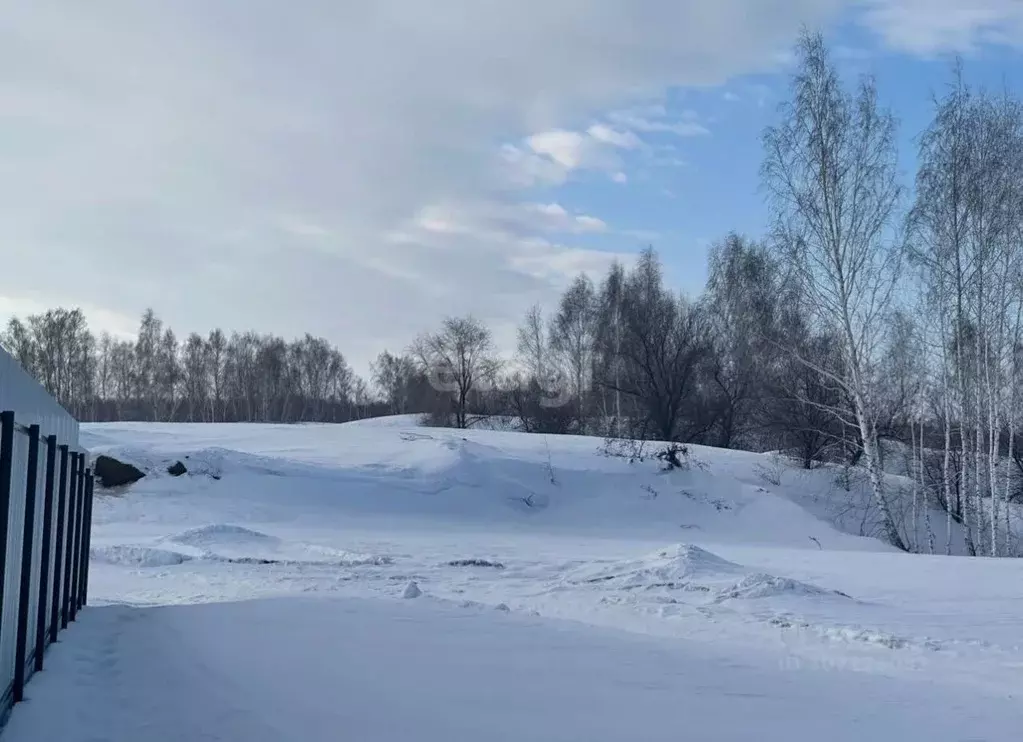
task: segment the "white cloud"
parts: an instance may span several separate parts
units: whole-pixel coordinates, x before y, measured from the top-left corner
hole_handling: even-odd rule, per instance
[[[558,218],[567,217],[568,213],[562,205],[555,203],[548,204],[535,204],[532,208],[536,211],[542,214]]]
[[[603,124],[593,124],[584,132],[559,129],[536,133],[526,137],[521,145],[505,144],[502,150],[504,161],[510,168],[509,177],[514,184],[562,184],[573,172],[592,170],[610,172],[616,171],[623,165],[618,150],[630,150],[642,147],[642,142],[632,131],[619,131]]]
[[[622,149],[635,149],[641,146],[642,142],[632,131],[619,131],[603,124],[593,124],[587,131],[588,135],[594,139]]]
[[[579,168],[583,163],[593,156],[594,149],[586,136],[578,132],[559,130],[553,130],[532,135],[526,141],[531,150],[538,155],[545,155],[568,171]]]
[[[598,218],[586,215],[581,215],[574,218],[579,230],[583,232],[606,232],[609,226],[602,220]]]
[[[334,0],[211,2],[207,0],[50,0],[6,4],[0,36],[0,139],[5,143],[0,182],[0,231],[4,276],[18,277],[13,312],[29,294],[40,304],[90,305],[112,317],[135,317],[150,304],[181,333],[217,326],[292,334],[308,331],[330,337],[360,364],[386,344],[396,349],[447,313],[474,312],[483,317],[516,319],[530,302],[548,296],[580,266],[603,264],[605,255],[540,241],[526,228],[492,230],[493,243],[483,245],[454,218],[482,203],[518,204],[517,186],[562,182],[574,168],[595,168],[614,178],[621,145],[598,140],[587,128],[595,120],[622,134],[645,132],[599,114],[661,94],[668,85],[716,85],[735,75],[768,70],[803,22],[815,25],[834,16],[840,0],[604,0],[522,0],[515,2],[384,0],[364,4]]]
[[[1019,0],[865,0],[864,21],[892,47],[921,55],[932,55],[945,52],[969,52],[982,43],[993,43],[1023,47],[1023,3]]]
[[[528,146],[519,146],[507,143],[500,148],[499,163],[497,170],[500,174],[500,179],[512,186],[527,187],[538,184],[555,185],[563,183],[571,170],[549,156],[538,154],[529,150]]]
[[[541,230],[546,232],[579,234],[584,233],[606,232],[609,228],[605,221],[593,216],[584,214],[571,214],[561,205],[557,203],[525,205],[520,224],[526,231]]]
[[[404,229],[392,235],[392,242],[416,244],[422,242],[434,242],[438,237],[455,236],[472,239],[482,246],[495,244],[512,245],[530,243],[532,237],[539,234],[560,235],[575,235],[608,231],[609,227],[603,220],[588,214],[570,213],[561,203],[508,203],[496,201],[475,201],[425,209]]]
[[[659,103],[638,108],[610,112],[606,117],[618,126],[598,122],[591,125],[584,131],[574,131],[559,129],[537,133],[528,137],[519,145],[505,144],[502,150],[503,161],[509,169],[507,175],[510,182],[521,185],[554,185],[564,183],[574,171],[603,171],[616,183],[626,183],[627,177],[622,170],[622,151],[643,150],[649,154],[655,152],[636,133],[666,132],[682,136],[692,136],[709,132],[696,119],[696,113],[686,111],[669,121],[663,107]]]

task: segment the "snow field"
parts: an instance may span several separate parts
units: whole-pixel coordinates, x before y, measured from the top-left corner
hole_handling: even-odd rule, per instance
[[[317,720],[304,737],[318,741],[335,722],[367,739],[391,740],[409,731],[396,720],[370,720],[370,710],[399,708],[424,720],[417,739],[466,738],[489,724],[538,739],[676,738],[681,729],[703,739],[817,739],[829,714],[837,720],[828,737],[855,733],[893,740],[900,725],[918,725],[911,739],[1002,739],[1006,721],[1023,722],[1018,693],[1023,672],[1023,561],[906,555],[859,533],[870,512],[850,506],[865,493],[836,486],[834,472],[782,470],[770,456],[694,447],[687,471],[662,472],[655,461],[633,463],[599,454],[600,439],[424,429],[400,418],[337,426],[201,425],[85,425],[86,445],[137,464],[153,474],[122,492],[104,493],[96,502],[89,608],[81,620],[71,676],[58,669],[32,693],[70,692],[97,732],[69,739],[134,740],[140,724],[186,733],[149,699],[141,668],[147,631],[157,635],[150,671],[214,689],[190,718],[214,740],[282,739],[299,712]],[[89,682],[124,685],[112,699],[155,716],[149,721],[119,712],[107,726],[92,711]],[[66,731],[26,708],[21,728],[12,719],[11,740],[51,739]],[[472,706],[483,677],[503,699],[503,706]],[[158,642],[183,642],[202,659],[195,670]],[[288,688],[249,675],[277,668],[287,668]],[[372,680],[377,665],[420,680]],[[180,458],[191,471],[180,479],[164,475],[166,465]],[[257,700],[280,696],[280,716],[268,716]],[[589,718],[574,722],[586,694],[590,690]],[[246,627],[273,631],[272,648]]]
[[[423,596],[399,603],[347,598],[301,598],[142,609],[112,605],[87,611],[32,689],[33,698],[61,699],[61,713],[37,713],[30,701],[12,717],[4,740],[103,740],[107,742],[202,740],[212,742],[335,742],[339,739],[440,742],[481,739],[516,742],[526,739],[552,742],[697,739],[703,742],[745,742],[751,739],[809,741],[860,742],[864,739],[1009,740],[1019,727],[1017,707],[977,693],[816,667],[782,668],[756,651],[739,657],[685,639],[667,643],[650,637],[489,610],[467,610]]]

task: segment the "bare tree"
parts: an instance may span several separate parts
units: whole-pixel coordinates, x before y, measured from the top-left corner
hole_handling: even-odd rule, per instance
[[[957,436],[959,469],[945,468],[942,501],[948,511],[947,540],[951,535],[951,519],[961,522],[967,551],[995,555],[1008,547],[1008,503],[1004,501],[1011,474],[1007,458],[1001,467],[1006,420],[1009,424],[1007,446],[1011,449],[1014,441],[1016,368],[1013,357],[1023,289],[1020,247],[1023,242],[1023,191],[1017,174],[1023,163],[1023,112],[1018,101],[971,90],[964,82],[962,63],[957,61],[947,95],[935,103],[935,117],[921,139],[916,200],[908,220],[912,242],[912,255],[919,269],[928,305],[940,321],[931,325],[929,346],[940,349],[938,364],[948,462],[954,458],[948,448]]]
[[[517,360],[522,369],[506,377],[503,387],[508,390],[505,401],[512,415],[518,418],[525,432],[563,434],[584,423],[579,408],[570,402],[580,399],[573,384],[567,383],[553,339],[554,323],[547,322],[539,305],[534,305],[527,312],[518,330]]]
[[[921,138],[918,156],[919,165],[916,180],[916,201],[908,216],[911,256],[920,265],[927,298],[940,320],[936,345],[940,350],[942,369],[942,404],[945,422],[945,460],[943,479],[944,500],[950,518],[962,519],[967,547],[972,553],[974,547],[968,512],[953,512],[951,493],[966,489],[965,472],[962,481],[951,482],[953,415],[957,413],[956,431],[960,442],[959,456],[965,464],[967,457],[967,437],[964,433],[969,404],[966,357],[961,339],[967,332],[967,288],[969,272],[967,248],[968,185],[971,169],[970,120],[971,93],[963,83],[961,63],[956,65],[954,85],[945,99],[937,102],[935,118]],[[951,552],[951,519],[947,524],[947,553]]]
[[[845,397],[844,390],[833,382],[832,377],[840,373],[841,361],[839,344],[834,336],[826,334],[812,335],[798,318],[790,318],[785,334],[785,347],[793,350],[777,357],[777,365],[766,373],[761,425],[770,434],[774,447],[793,453],[805,469],[839,458],[846,435],[845,423],[833,411],[842,408]]]
[[[538,380],[543,385],[555,372],[553,355],[552,340],[541,308],[539,304],[531,306],[525,316],[522,324],[517,331],[517,350],[518,358],[530,376]]]
[[[620,380],[614,389],[634,399],[644,414],[643,429],[652,428],[664,441],[691,441],[706,432],[708,420],[699,411],[701,365],[709,355],[711,348],[704,320],[698,308],[684,298],[664,289],[660,260],[652,249],[647,249],[641,255],[636,267],[627,277],[622,308],[623,332],[621,352],[622,368]]]
[[[157,387],[156,397],[158,406],[156,414],[157,419],[174,419],[180,402],[179,387],[182,376],[178,356],[178,344],[176,336],[172,329],[168,327],[163,332],[156,352],[156,372],[155,383]]]
[[[209,385],[209,355],[204,339],[197,333],[191,333],[187,339],[184,346],[182,367],[184,392],[187,403],[189,421],[195,421],[197,413],[203,421],[207,419],[206,414],[208,409]]]
[[[109,400],[112,395],[113,372],[112,363],[112,354],[114,343],[113,339],[108,332],[102,332],[98,349],[96,391],[100,400]]]
[[[874,389],[875,362],[884,313],[888,309],[899,272],[900,254],[897,244],[886,239],[900,196],[893,116],[879,109],[874,81],[864,78],[853,95],[845,92],[820,35],[804,32],[796,48],[800,64],[792,83],[793,98],[781,107],[782,122],[765,132],[763,178],[776,210],[776,234],[821,326],[836,330],[844,356],[843,373],[832,380],[846,391],[853,403],[853,421],[859,430],[865,464],[887,538],[894,546],[905,549],[887,494],[878,454]]]
[[[380,354],[372,365],[373,381],[382,393],[389,407],[391,414],[405,414],[411,411],[413,399],[419,382],[419,374],[414,357],[407,355],[394,355],[385,350]]]
[[[560,357],[572,382],[572,389],[576,405],[577,425],[583,426],[585,418],[584,406],[592,363],[595,329],[596,311],[594,287],[589,278],[581,274],[573,282],[563,296],[558,311],[553,320],[550,333],[550,348]]]
[[[619,436],[623,415],[621,386],[622,380],[622,346],[624,333],[623,318],[624,293],[627,273],[619,261],[615,261],[609,269],[600,287],[596,301],[596,325],[594,341],[594,377],[602,392],[601,397],[602,412],[606,421],[613,421],[605,426],[605,432],[612,436]],[[611,397],[606,393],[611,389]]]
[[[0,345],[28,372],[33,374],[37,373],[34,343],[28,329],[23,321],[16,317],[11,317],[8,322],[5,332],[0,333]]]
[[[124,340],[115,342],[111,349],[111,374],[113,378],[114,392],[114,411],[115,419],[124,419],[125,407],[129,402],[136,390],[136,357],[133,344]]]
[[[211,421],[216,422],[224,416],[224,406],[225,371],[227,339],[222,331],[218,328],[210,332],[206,342],[208,355],[207,362],[209,371],[212,396],[211,403]]]
[[[709,276],[703,299],[714,348],[711,364],[711,380],[715,391],[716,445],[727,448],[745,440],[757,425],[756,413],[765,392],[765,385],[777,355],[776,337],[780,302],[784,300],[784,290],[777,262],[764,246],[732,232],[724,241],[713,246],[709,256]]]
[[[470,316],[459,318],[447,318],[439,331],[422,335],[412,345],[411,352],[436,389],[452,393],[455,426],[463,429],[469,426],[469,404],[471,394],[482,385],[492,381],[495,377],[500,365],[494,354],[495,350],[490,330],[478,320]]]

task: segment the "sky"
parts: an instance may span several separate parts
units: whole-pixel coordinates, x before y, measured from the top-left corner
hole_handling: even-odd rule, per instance
[[[969,81],[1023,94],[1023,0],[373,0],[218,0],[8,0],[0,19],[0,321],[58,306],[83,308],[94,330],[130,336],[148,306],[179,333],[250,329],[293,337],[309,332],[335,342],[360,374],[383,348],[398,351],[449,316],[472,314],[490,324],[503,354],[511,355],[515,326],[532,303],[552,309],[564,287],[582,271],[598,279],[615,258],[626,262],[647,244],[658,249],[672,285],[695,295],[705,282],[707,247],[731,231],[763,235],[769,218],[759,186],[760,136],[786,95],[793,43],[802,25],[822,30],[844,75],[875,74],[882,100],[902,121],[900,158],[907,184],[913,179],[915,137],[926,125],[955,55],[963,56]]]

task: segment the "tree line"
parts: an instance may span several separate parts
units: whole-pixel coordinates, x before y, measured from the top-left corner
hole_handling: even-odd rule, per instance
[[[730,233],[710,249],[707,287],[691,298],[666,286],[660,256],[650,247],[630,267],[616,263],[600,278],[579,275],[553,307],[533,306],[522,319],[514,358],[501,359],[487,325],[472,317],[450,318],[400,351],[380,353],[368,382],[353,373],[340,350],[311,335],[292,341],[254,333],[190,335],[182,342],[148,310],[133,341],[93,336],[81,311],[60,309],[9,322],[1,343],[63,404],[82,420],[340,421],[368,415],[426,413],[434,424],[466,428],[485,417],[510,416],[526,431],[659,440],[788,453],[806,468],[839,461],[863,473],[889,542],[905,550],[951,552],[953,532],[963,533],[970,554],[1008,555],[1013,548],[1013,503],[1021,502],[1019,438],[1023,336],[1023,106],[1014,96],[970,88],[957,65],[945,94],[934,99],[934,118],[919,138],[915,189],[906,189],[898,176],[897,121],[879,102],[873,79],[842,80],[819,33],[800,37],[790,96],[763,137],[762,181],[770,200],[772,224],[760,238]],[[885,455],[901,450],[904,472],[912,478],[912,516],[907,527],[894,512],[895,500],[907,495],[888,484]],[[943,508],[946,523],[931,523],[932,506]]]
[[[248,332],[229,335],[216,328],[205,337],[193,332],[183,342],[149,309],[143,314],[136,339],[115,339],[105,332],[97,338],[89,329],[82,311],[63,308],[9,321],[0,343],[67,409],[81,421],[139,421],[252,422],[344,421],[370,412],[367,385],[353,373],[341,352],[324,339],[307,335],[290,343],[279,337]]]

